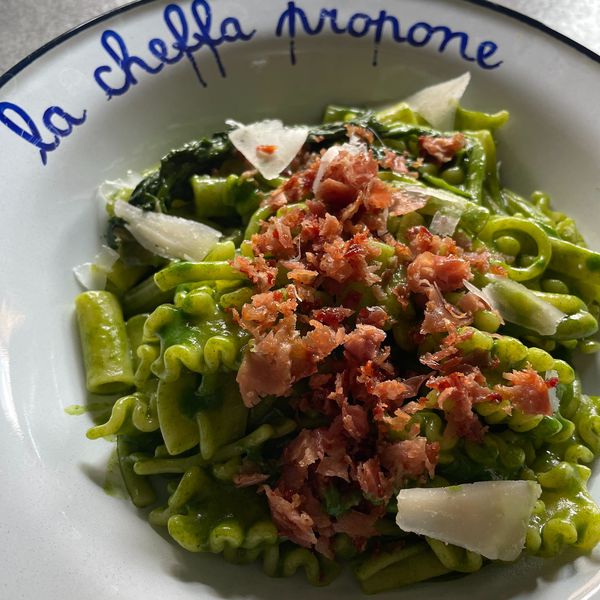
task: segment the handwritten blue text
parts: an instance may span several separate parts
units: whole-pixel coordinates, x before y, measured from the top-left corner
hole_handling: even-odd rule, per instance
[[[81,117],[75,117],[58,106],[51,106],[44,111],[42,118],[42,122],[46,129],[53,136],[50,140],[44,138],[42,133],[34,121],[24,109],[16,104],[9,102],[0,102],[0,122],[25,141],[38,148],[43,165],[47,165],[47,154],[59,146],[61,138],[67,138],[72,132],[74,126],[80,125],[85,122],[87,113],[84,109]]]
[[[387,29],[394,42],[407,44],[414,47],[420,47],[436,43],[438,52],[443,53],[453,46],[465,61],[474,62],[483,69],[495,69],[503,63],[493,58],[499,47],[493,41],[487,40],[480,43],[474,49],[468,33],[461,31],[454,31],[446,25],[432,25],[423,21],[417,22],[403,29],[399,18],[390,14],[385,10],[380,10],[375,17],[360,11],[343,20],[336,9],[321,9],[318,18],[311,22],[305,11],[293,1],[289,1],[286,9],[281,15],[276,26],[276,33],[278,37],[288,36],[290,40],[290,57],[292,64],[296,64],[295,39],[299,30],[310,36],[318,35],[328,28],[333,34],[346,34],[358,38],[371,36],[374,44],[373,65],[377,65],[379,45]]]
[[[237,18],[230,16],[222,20],[218,26],[214,26],[211,6],[207,0],[194,0],[191,5],[192,28],[183,9],[178,4],[170,4],[165,7],[163,17],[171,39],[152,38],[148,43],[149,58],[144,58],[131,54],[124,39],[114,30],[104,30],[100,42],[112,61],[112,65],[103,65],[96,68],[94,72],[95,81],[102,88],[109,98],[126,93],[132,85],[138,84],[135,69],[151,74],[159,73],[165,65],[174,64],[185,58],[190,62],[202,87],[207,85],[193,54],[206,47],[212,55],[222,77],[227,75],[219,53],[219,46],[225,43],[251,40],[257,30],[245,32]]]

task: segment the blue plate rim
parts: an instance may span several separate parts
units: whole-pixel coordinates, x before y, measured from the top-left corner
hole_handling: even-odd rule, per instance
[[[0,76],[0,89],[28,66],[48,52],[74,36],[102,22],[141,6],[152,3],[158,0],[136,0],[101,14],[86,21],[61,34],[29,54]],[[600,64],[600,55],[589,48],[533,18],[507,7],[499,5],[489,0],[461,0],[470,4],[485,8],[515,19],[531,27],[540,31],[569,46],[587,57]]]

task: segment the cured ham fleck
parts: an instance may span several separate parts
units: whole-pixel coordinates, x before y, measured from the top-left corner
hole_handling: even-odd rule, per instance
[[[459,150],[465,146],[465,136],[461,133],[456,133],[450,137],[438,136],[423,136],[419,137],[419,143],[422,150],[428,155],[435,159],[438,163],[443,164],[452,160]]]
[[[376,383],[373,387],[371,392],[387,405],[396,405],[400,403],[405,399],[411,396],[411,390],[405,383],[399,380],[387,380]]]
[[[373,457],[359,464],[356,470],[356,479],[363,493],[369,498],[378,503],[386,501],[390,498],[392,491],[392,482],[390,478],[383,474],[379,459],[378,457]]]
[[[231,264],[234,268],[247,275],[250,280],[259,290],[264,291],[269,289],[274,285],[276,273],[276,268],[268,264],[264,257],[259,255],[252,259],[240,256],[235,257]]]
[[[540,382],[528,371],[505,375],[508,384],[490,389],[472,354],[463,357],[456,344],[472,335],[457,328],[470,322],[481,303],[467,292],[458,307],[446,300],[444,293],[462,290],[475,273],[490,271],[490,253],[473,251],[468,238],[436,236],[423,226],[408,229],[404,245],[387,232],[388,217],[408,214],[424,207],[428,197],[397,190],[378,177],[380,166],[410,176],[404,157],[390,152],[378,161],[369,146],[373,140],[370,130],[349,126],[350,142],[298,161],[288,180],[261,203],[279,212],[262,222],[251,240],[253,258],[238,256],[230,263],[246,275],[255,289],[251,301],[231,311],[232,317],[251,338],[243,352],[237,379],[244,404],[252,408],[267,396],[284,399],[303,425],[284,446],[278,461],[279,477],[274,482],[254,464],[233,479],[237,486],[262,485],[279,535],[334,559],[333,535],[345,532],[359,549],[377,532],[375,523],[383,516],[392,494],[408,483],[422,484],[434,476],[439,458],[439,444],[427,441],[413,415],[432,405],[432,391],[437,394],[437,410],[443,411],[450,433],[479,441],[485,429],[472,407],[480,402],[511,398],[511,404],[526,411],[545,410]],[[408,336],[417,345],[431,334],[446,334],[437,349],[420,357],[420,370],[408,372],[401,355],[392,354],[388,341],[405,312],[413,322]],[[461,136],[421,138],[421,149],[439,162],[447,162],[462,146]],[[384,264],[380,257],[385,243],[388,247]]]
[[[377,534],[377,532],[374,526],[380,515],[376,513],[367,514],[354,510],[350,510],[339,518],[333,526],[336,533],[344,533],[355,539],[366,539]]]
[[[318,363],[329,356],[333,350],[342,344],[345,334],[343,329],[339,328],[336,330],[316,320],[311,320],[310,325],[314,328],[302,337],[297,337],[294,341],[291,348],[292,372],[294,381],[304,378],[316,372]]]
[[[348,137],[351,139],[355,137],[369,144],[372,144],[374,140],[374,135],[372,131],[363,127],[355,125],[347,125],[346,128]]]
[[[447,420],[457,435],[475,441],[480,441],[485,431],[484,427],[472,408],[475,404],[488,401],[499,402],[500,394],[487,386],[485,378],[478,368],[474,368],[468,373],[456,371],[444,376],[432,377],[425,384],[438,392],[437,404],[444,412]]]
[[[374,272],[376,268],[369,265],[368,260],[379,255],[379,250],[367,244],[367,235],[363,233],[357,233],[350,239],[345,241],[339,238],[333,242],[326,242],[323,247],[323,255],[318,265],[318,270],[327,277],[339,283],[344,283],[350,281],[363,281],[370,285],[381,280]]]
[[[347,402],[344,402],[341,408],[342,420],[344,428],[351,437],[357,441],[359,441],[367,437],[369,433],[369,425],[367,412],[364,408],[358,405],[351,405]]]
[[[459,256],[442,256],[426,251],[417,256],[407,267],[407,279],[410,290],[417,293],[427,288],[427,284],[436,284],[440,291],[444,292],[457,290],[463,288],[463,281],[472,279],[472,275],[469,263]]]
[[[286,499],[277,489],[273,490],[268,486],[264,486],[264,490],[268,501],[273,519],[280,533],[299,545],[305,547],[310,547],[317,543],[317,539],[313,529],[314,522],[308,514],[300,509],[301,501],[299,494],[293,494],[290,500]]]
[[[395,173],[405,175],[413,175],[409,169],[405,157],[388,149],[385,153],[384,158],[380,162],[381,168],[388,169]]]
[[[344,344],[346,355],[361,364],[366,363],[367,361],[375,359],[382,343],[385,339],[386,335],[384,331],[371,325],[358,324],[356,329],[347,335]]]
[[[254,349],[246,349],[236,378],[244,404],[249,407],[254,406],[259,403],[261,398],[268,395],[281,396],[289,395],[292,383],[292,362],[291,357],[292,343],[299,335],[294,327],[295,317],[286,317],[275,330],[271,331],[256,343]]]
[[[317,320],[327,326],[336,328],[339,327],[342,322],[349,317],[354,314],[354,311],[348,308],[342,307],[325,307],[314,311],[313,312],[313,316],[315,320]]]
[[[439,445],[437,442],[429,443],[425,437],[419,437],[385,445],[380,452],[382,463],[392,474],[396,482],[399,483],[407,479],[417,479],[426,475],[432,477],[439,457]]]
[[[453,238],[449,237],[441,237],[432,233],[426,228],[422,226],[411,227],[407,232],[407,237],[409,241],[409,247],[415,256],[425,252],[430,252],[434,254],[445,256],[448,255],[462,255],[462,250]]]
[[[400,216],[405,215],[420,209],[426,205],[428,200],[426,195],[421,195],[411,194],[405,190],[401,189],[396,189],[392,191],[391,202],[389,209],[390,216]]]
[[[438,286],[435,283],[424,288],[428,299],[425,307],[424,318],[421,325],[420,333],[423,334],[447,332],[461,325],[466,325],[472,323],[472,317],[471,313],[464,313],[454,306],[445,300]]]
[[[519,371],[513,371],[510,373],[504,373],[503,377],[512,385],[508,386],[499,385],[494,388],[500,395],[504,399],[508,400],[512,405],[518,408],[527,414],[546,415],[552,415],[553,411],[548,390],[549,387],[554,387],[555,383],[551,380],[545,381],[537,372],[530,368]]]
[[[360,310],[357,319],[357,324],[364,324],[373,326],[381,329],[390,321],[390,317],[382,307],[377,306],[375,307],[367,307]]]
[[[254,295],[249,303],[244,304],[241,311],[241,315],[234,313],[239,325],[251,333],[254,337],[259,339],[272,330],[276,323],[282,318],[295,317],[295,312],[298,305],[293,287],[289,286],[285,291],[279,290]]]

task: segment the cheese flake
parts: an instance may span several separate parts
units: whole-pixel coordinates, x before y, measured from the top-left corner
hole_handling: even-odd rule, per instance
[[[142,210],[121,200],[117,200],[114,205],[114,214],[125,221],[125,227],[144,248],[160,256],[170,259],[181,259],[191,261],[199,261],[203,259],[218,241],[222,234],[217,230],[198,222],[170,215]]]
[[[268,180],[276,178],[291,162],[301,149],[307,138],[309,129],[302,126],[287,127],[279,120],[265,120],[246,125],[231,121],[228,123],[233,124],[237,127],[229,133],[229,139],[238,151],[255,167],[264,178]]]
[[[467,72],[458,77],[423,89],[403,100],[413,110],[418,113],[428,121],[433,128],[443,130],[449,130],[453,129],[456,108],[470,81],[471,73]]]
[[[417,488],[401,490],[397,497],[398,507],[397,524],[403,531],[416,533],[478,553],[490,559],[509,561],[515,560],[523,550],[529,519],[535,504],[541,493],[541,487],[535,481],[486,481],[440,488]]]

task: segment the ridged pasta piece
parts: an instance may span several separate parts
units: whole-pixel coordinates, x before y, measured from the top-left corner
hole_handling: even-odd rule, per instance
[[[428,544],[442,564],[447,568],[451,570],[466,573],[474,572],[480,569],[483,563],[483,557],[479,554],[459,547],[452,544],[448,544],[431,538],[425,538]]]
[[[158,385],[157,398],[157,411],[161,432],[169,455],[177,455],[198,445],[199,441],[199,431],[196,419],[197,401],[195,394],[198,386],[198,378],[196,374],[189,371],[182,371],[177,379],[168,381],[160,381]]]
[[[286,544],[280,547],[280,554],[277,568],[276,575],[284,577],[289,577],[294,575],[299,569],[303,570],[308,582],[316,586],[324,586],[329,584],[340,573],[340,568],[338,564],[305,548],[298,547],[292,544]]]
[[[532,516],[526,543],[527,552],[546,557],[555,556],[566,546],[572,546],[584,551],[591,551],[600,540],[600,509],[586,490],[586,483],[591,473],[590,469],[582,465],[568,463],[563,461],[536,476],[542,488],[542,496]]]
[[[200,452],[205,460],[210,460],[220,448],[231,442],[243,438],[246,429],[248,410],[243,404],[237,383],[234,374],[204,375],[202,385],[198,391],[198,395],[203,402],[196,414],[196,419],[199,431],[199,438]]]
[[[498,403],[492,402],[482,402],[475,405],[474,409],[483,419],[487,423],[491,425],[505,424],[512,430],[516,432],[525,432],[530,431],[537,427],[541,422],[544,416],[528,414],[517,408],[511,407],[509,403],[505,400]]]
[[[147,440],[138,436],[132,437],[121,435],[117,438],[117,454],[119,466],[123,481],[134,505],[141,509],[154,503],[156,499],[156,495],[152,483],[148,478],[142,477],[136,474],[133,467],[135,463],[135,452],[146,445]]]
[[[241,488],[217,482],[198,467],[192,467],[182,478],[178,487],[169,500],[168,508],[170,515],[167,521],[168,533],[184,548],[193,552],[203,552],[220,553],[233,550],[242,549],[254,551],[257,556],[264,547],[277,543],[278,539],[277,529],[271,520],[266,500],[257,494],[255,489]]]
[[[203,287],[179,295],[177,302],[179,306],[165,304],[160,306],[147,318],[144,328],[144,344],[138,348],[138,357],[148,342],[154,345],[157,341],[160,345],[159,355],[152,363],[151,372],[165,382],[174,381],[179,377],[182,367],[197,373],[214,373],[221,369],[236,370],[239,365],[241,347],[247,338],[215,301],[213,288]]]
[[[141,390],[118,399],[113,406],[109,419],[106,423],[94,427],[88,430],[87,437],[93,439],[114,435],[125,435],[140,432],[151,432],[159,429],[159,422],[157,408],[157,381],[151,381]]]
[[[290,419],[281,419],[272,423],[266,423],[258,427],[253,431],[242,438],[219,448],[213,456],[211,462],[215,464],[222,463],[245,454],[249,451],[259,447],[268,440],[284,436],[292,432],[296,427],[296,423]],[[206,466],[210,463],[199,453],[189,456],[169,458],[161,456],[139,458],[134,467],[135,472],[140,475],[154,475],[183,473],[193,466]]]
[[[577,412],[573,418],[577,432],[583,442],[596,456],[600,455],[600,397],[594,396],[582,395],[580,398]]]
[[[395,548],[384,549],[376,554],[369,555],[355,566],[354,573],[363,591],[369,594],[376,593],[440,576],[452,571],[442,563],[430,547],[424,542],[418,542],[408,545],[402,544]]]

